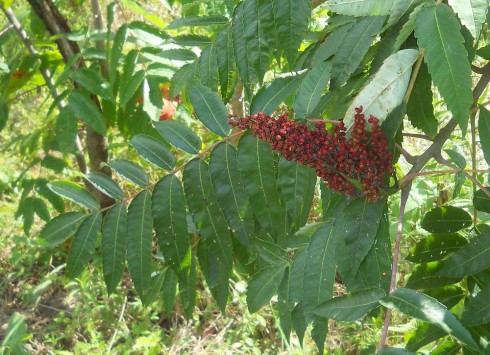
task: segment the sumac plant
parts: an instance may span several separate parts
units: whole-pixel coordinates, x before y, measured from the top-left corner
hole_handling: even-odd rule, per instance
[[[384,354],[426,352],[475,354],[490,352],[490,229],[487,222],[490,211],[490,190],[485,187],[490,159],[490,114],[486,97],[490,74],[490,55],[487,0],[332,0],[322,1],[270,0],[223,1],[218,4],[181,7],[186,1],[168,1],[169,7],[183,11],[177,19],[154,13],[129,0],[107,6],[106,25],[81,35],[58,33],[34,4],[40,1],[28,1],[55,38],[63,58],[52,59],[25,36],[12,8],[2,8],[12,26],[2,36],[17,30],[29,51],[7,58],[4,51],[1,124],[7,122],[7,104],[16,91],[32,82],[29,78],[17,85],[20,73],[42,72],[54,101],[38,137],[51,137],[42,144],[46,156],[60,155],[94,159],[91,138],[111,136],[130,142],[127,155],[109,145],[110,159],[105,158],[83,170],[83,181],[31,179],[25,186],[18,214],[31,221],[35,213],[48,221],[39,235],[45,246],[70,245],[65,275],[79,276],[96,252],[101,254],[108,293],[116,291],[127,268],[137,294],[148,305],[162,292],[173,302],[175,292],[188,318],[195,312],[196,276],[201,275],[222,312],[226,315],[234,269],[247,281],[247,304],[252,313],[271,303],[276,309],[287,340],[293,330],[302,342],[307,327],[322,354],[330,320],[353,322],[370,316],[379,318],[379,352]],[[389,337],[391,325],[412,320],[404,341]],[[120,11],[137,11],[144,21],[126,22]],[[48,201],[62,213],[52,218],[44,212]],[[161,122],[164,91],[165,105],[176,106]],[[62,51],[61,43],[67,40],[76,47],[73,53]],[[59,196],[76,203],[65,213]],[[445,189],[433,181],[446,178]],[[346,286],[333,292],[336,281]]]

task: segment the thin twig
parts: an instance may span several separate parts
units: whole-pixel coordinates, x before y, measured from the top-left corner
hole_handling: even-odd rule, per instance
[[[341,123],[343,121],[335,120],[319,119],[313,118],[307,119],[308,122],[315,123],[329,123],[334,124],[336,125]]]
[[[413,165],[416,159],[416,158],[406,151],[400,144],[396,143],[395,142],[395,147],[399,150],[402,155],[409,164]]]
[[[442,174],[452,174],[456,173],[461,172],[465,173],[465,175],[473,172],[480,173],[490,173],[490,169],[478,169],[474,171],[471,169],[466,169],[454,168],[456,169],[444,170],[435,170],[419,172],[410,173],[405,176],[401,179],[399,181],[399,186],[403,186],[411,181],[417,177],[422,176]]]
[[[434,140],[430,137],[426,135],[413,133],[405,132],[403,132],[402,135],[406,137],[418,138],[430,141],[432,141]]]
[[[410,194],[411,188],[411,183],[408,183],[401,191],[400,208],[397,225],[395,246],[393,254],[392,269],[390,284],[390,288],[389,292],[392,293],[396,288],[396,281],[398,269],[398,263],[400,252],[400,246],[401,240],[403,233],[403,225],[405,209]],[[381,350],[385,345],[388,334],[388,330],[391,318],[391,312],[389,308],[386,311],[383,329],[379,347]]]
[[[478,74],[483,74],[483,68],[481,67],[475,66],[477,65],[472,64],[471,67],[472,71]]]

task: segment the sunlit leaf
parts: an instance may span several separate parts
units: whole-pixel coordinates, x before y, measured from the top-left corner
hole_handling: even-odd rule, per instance
[[[149,182],[148,176],[139,166],[132,162],[128,160],[122,159],[116,159],[109,162],[108,166],[112,169],[119,175],[124,178],[140,186],[146,186]]]
[[[99,202],[94,195],[81,186],[77,184],[67,181],[55,181],[48,184],[49,189],[50,189],[57,194],[70,200],[78,204],[91,210],[96,210],[100,208]]]
[[[86,179],[91,182],[93,186],[106,195],[115,199],[119,200],[124,198],[124,193],[117,183],[108,176],[101,173],[94,172],[86,175],[85,176]]]
[[[446,307],[433,298],[421,293],[409,289],[401,288],[393,292],[385,299],[380,301],[384,306],[395,309],[410,316],[436,325],[442,329],[447,333],[453,336],[475,350],[479,350],[478,346],[471,336],[468,330],[465,329],[453,314],[446,309]]]
[[[195,113],[199,120],[211,131],[223,137],[227,135],[230,130],[230,126],[228,124],[228,120],[226,108],[217,94],[210,89],[204,86],[192,86],[188,88],[189,99],[195,110]]]
[[[174,146],[187,152],[193,154],[197,154],[200,150],[202,145],[201,140],[197,134],[183,123],[178,121],[172,120],[165,120],[163,121],[154,123],[154,126],[166,141]]]
[[[377,1],[379,0],[366,0],[362,1],[356,0],[327,0],[325,3],[327,9],[340,14],[355,16],[374,16],[387,15],[389,14],[395,0]]]
[[[48,222],[41,231],[39,237],[43,241],[47,242],[49,247],[54,247],[62,243],[74,234],[86,216],[79,212],[66,212],[55,217]]]
[[[406,259],[413,262],[418,263],[433,261],[442,259],[447,255],[459,249],[463,246],[467,244],[467,239],[458,234],[454,234],[443,233],[441,234],[433,234],[421,240],[411,248]]]
[[[455,0],[449,0],[448,2],[449,4],[457,14],[460,19],[462,24],[469,30],[474,39],[478,39],[480,34],[481,29],[483,24],[486,20],[487,11],[489,5],[488,0],[471,0],[467,1]]]
[[[417,50],[410,49],[406,49],[398,52],[387,58],[372,80],[367,84],[355,98],[349,107],[344,118],[344,123],[348,129],[354,124],[355,108],[362,106],[364,114],[368,117],[371,115],[377,117],[380,122],[383,122],[391,111],[401,104],[403,99],[410,79],[412,66],[416,61],[418,54]]]
[[[176,29],[182,27],[210,26],[215,25],[222,25],[228,23],[229,19],[227,17],[218,15],[213,15],[211,16],[190,16],[182,18],[177,19],[171,22],[166,28],[167,30],[172,29]]]
[[[424,50],[424,59],[428,66],[429,71],[435,84],[449,109],[465,134],[468,122],[470,107],[472,102],[471,81],[471,71],[467,53],[464,43],[464,39],[459,31],[460,26],[455,14],[447,4],[440,4],[436,6],[422,8],[420,12],[415,19],[415,34],[420,48]]]

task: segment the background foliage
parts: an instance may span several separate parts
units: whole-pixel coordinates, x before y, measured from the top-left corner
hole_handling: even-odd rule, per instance
[[[0,176],[4,230],[10,232],[14,212],[26,235],[9,236],[0,270],[5,274],[4,293],[26,275],[19,270],[36,264],[49,274],[23,298],[37,307],[41,296],[55,283],[70,292],[70,298],[99,304],[102,318],[120,325],[127,307],[134,307],[129,329],[109,334],[93,313],[82,334],[110,351],[125,333],[148,344],[132,343],[132,350],[175,351],[175,339],[156,345],[167,333],[147,330],[155,317],[171,325],[159,325],[166,330],[182,326],[225,335],[229,326],[237,338],[229,342],[238,349],[291,349],[309,334],[320,352],[336,349],[386,353],[481,353],[488,352],[490,239],[487,222],[490,211],[487,176],[490,142],[487,88],[490,77],[487,16],[489,1],[371,0],[355,1],[227,0],[210,2],[168,1],[158,5],[127,0],[101,8],[97,1],[69,4],[30,0],[28,4],[1,2],[5,17],[1,33],[0,124],[3,151],[11,153]],[[277,115],[287,112],[291,120],[311,124],[323,120],[330,131],[340,118],[349,129],[354,121],[355,106],[379,119],[394,156],[394,171],[377,202],[335,194],[309,167],[285,159],[247,131],[231,130],[228,114],[240,117],[259,112]],[[2,334],[1,352],[23,352],[31,334],[21,313],[13,313]],[[366,320],[376,335],[368,344],[335,344],[330,337],[341,324],[345,333],[361,331]],[[240,326],[226,324],[226,314],[243,313],[244,304],[252,314],[272,304],[276,315],[252,316]],[[207,290],[222,313],[201,316]],[[269,329],[266,319],[274,319],[280,334],[271,340],[251,329]],[[200,329],[202,318],[223,319],[215,327]],[[72,349],[80,345],[44,338],[55,347]],[[58,324],[68,323],[58,308]],[[111,307],[111,303],[122,307],[119,317]],[[83,305],[71,309],[83,315]],[[35,254],[20,256],[24,249]]]

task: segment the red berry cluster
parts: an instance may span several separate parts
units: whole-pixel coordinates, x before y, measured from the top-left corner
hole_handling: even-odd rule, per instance
[[[281,152],[287,160],[297,161],[302,164],[308,165],[316,170],[317,175],[325,180],[329,187],[341,193],[356,197],[365,195],[368,201],[374,202],[378,199],[380,190],[386,186],[386,176],[393,172],[392,161],[392,156],[388,150],[388,144],[387,140],[378,124],[378,119],[371,115],[367,122],[372,125],[370,132],[365,131],[365,122],[362,106],[357,108],[353,126],[349,137],[346,136],[346,128],[343,121],[333,127],[333,133],[326,130],[324,122],[316,123],[314,131],[305,124],[301,124],[288,119],[288,115],[284,114],[277,118],[272,117],[263,113],[259,113],[238,119],[230,119],[230,125],[244,130],[252,129],[254,136],[271,144],[273,149]]]

